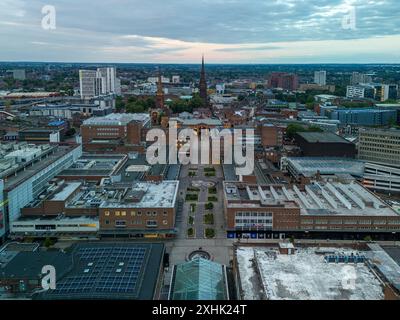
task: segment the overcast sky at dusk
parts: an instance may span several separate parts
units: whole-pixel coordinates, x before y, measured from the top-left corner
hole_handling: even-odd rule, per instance
[[[98,1],[72,0],[0,0],[0,61],[113,62],[198,63],[203,52],[208,63],[400,63],[400,2],[396,0],[193,0],[150,0],[146,1],[130,0]],[[43,5],[53,5],[56,10],[56,30],[44,30],[41,25]],[[342,19],[355,11],[355,28],[343,27]]]

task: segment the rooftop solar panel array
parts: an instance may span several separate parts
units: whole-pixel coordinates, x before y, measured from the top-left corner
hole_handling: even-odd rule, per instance
[[[109,294],[128,294],[133,297],[137,296],[140,289],[140,283],[148,257],[148,249],[144,247],[126,247],[122,246],[99,247],[89,247],[79,248],[74,256],[76,260],[73,275],[68,276],[58,283],[56,289],[51,293],[54,295],[87,295],[91,297],[108,297]]]

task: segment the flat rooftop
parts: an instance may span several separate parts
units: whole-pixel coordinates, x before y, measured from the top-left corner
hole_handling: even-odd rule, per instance
[[[158,183],[144,182],[134,182],[131,187],[123,195],[122,199],[106,199],[101,203],[100,208],[173,208],[175,205],[179,185],[179,181],[163,181]]]
[[[380,282],[364,263],[325,263],[325,254],[316,254],[317,248],[311,248],[297,249],[294,255],[281,255],[276,249],[244,247],[239,247],[236,252],[239,270],[242,291],[245,299],[253,300],[257,298],[272,300],[383,300],[384,296],[382,287]],[[339,255],[364,255],[364,253],[341,248],[324,248],[325,251],[332,251]],[[354,279],[354,286],[348,281]],[[260,289],[263,293],[260,298]]]
[[[350,159],[340,158],[313,158],[306,157],[302,158],[287,158],[288,164],[300,174],[304,175],[305,177],[309,177],[313,176],[318,172],[323,175],[344,174],[349,174],[355,176],[361,176],[364,174],[365,166],[364,162]]]
[[[339,143],[352,144],[344,138],[333,133],[329,132],[298,132],[300,133],[296,133],[309,143]]]
[[[114,113],[113,113],[102,117],[93,117],[88,119],[83,122],[83,125],[93,125],[116,126],[121,126],[126,125],[131,122],[134,121],[145,123],[146,123],[151,120],[149,114],[145,113],[124,114]]]
[[[295,185],[291,187],[279,185],[258,185],[224,182],[224,196],[228,203],[228,207],[235,208],[248,207],[248,208],[281,206],[287,208],[300,208],[301,215],[365,216],[400,216],[396,211],[375,195],[356,182],[345,183],[337,182],[323,182],[319,181],[306,185],[304,191]]]
[[[56,281],[56,290],[51,290],[37,297],[39,299],[53,300],[78,299],[120,299],[153,300],[164,252],[164,244],[160,243],[110,243],[79,243],[72,248],[73,264],[69,271],[59,280]]]
[[[20,165],[14,171],[13,169],[12,175],[8,175],[8,177],[4,179],[5,181],[5,191],[10,190],[14,188],[34,175],[50,166],[53,163],[62,157],[66,155],[79,146],[77,145],[70,145],[68,146],[53,146],[44,152],[38,157],[31,161]]]
[[[62,189],[51,196],[52,197],[48,200],[57,201],[65,201],[75,192],[81,187],[81,183],[79,182],[69,182],[65,183]]]
[[[125,155],[84,155],[75,162],[72,166],[67,169],[62,171],[58,176],[74,176],[78,177],[91,176],[107,176],[111,175],[121,167],[126,157]]]
[[[380,245],[373,243],[368,245],[371,251],[367,253],[370,258],[372,263],[387,280],[400,292],[400,264],[399,266],[400,258],[400,251],[399,247],[389,247],[391,248],[381,247]]]

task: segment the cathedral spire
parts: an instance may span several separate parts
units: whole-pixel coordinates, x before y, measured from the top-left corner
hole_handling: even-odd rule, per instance
[[[200,98],[202,99],[203,103],[203,107],[208,107],[208,106],[207,87],[205,69],[204,59],[204,55],[203,53],[202,60],[201,73],[200,77],[199,88]]]
[[[158,79],[157,86],[156,103],[156,107],[160,109],[164,108],[164,94],[162,82],[162,78],[161,73],[159,68],[158,70]]]

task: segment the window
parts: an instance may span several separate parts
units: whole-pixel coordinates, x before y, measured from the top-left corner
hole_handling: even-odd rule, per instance
[[[135,211],[131,211],[131,216],[136,216],[136,212]]]
[[[108,211],[103,212],[105,213],[105,216],[110,216],[110,212]]]
[[[138,216],[141,216],[142,214],[141,210],[140,212],[139,210],[137,213]]]
[[[149,220],[146,222],[146,226],[150,228],[156,228],[157,226],[157,221],[153,220]]]
[[[157,212],[155,210],[153,213],[153,216],[157,216]]]
[[[166,212],[165,210],[163,213],[164,216],[167,216],[168,214],[167,210]]]
[[[126,227],[126,221],[124,220],[116,220],[115,223],[115,227],[122,228]]]
[[[115,211],[115,216],[120,216],[120,211]]]
[[[163,225],[168,225],[168,221],[167,220],[163,220]]]
[[[121,214],[121,216],[126,216],[126,211],[122,211]]]

